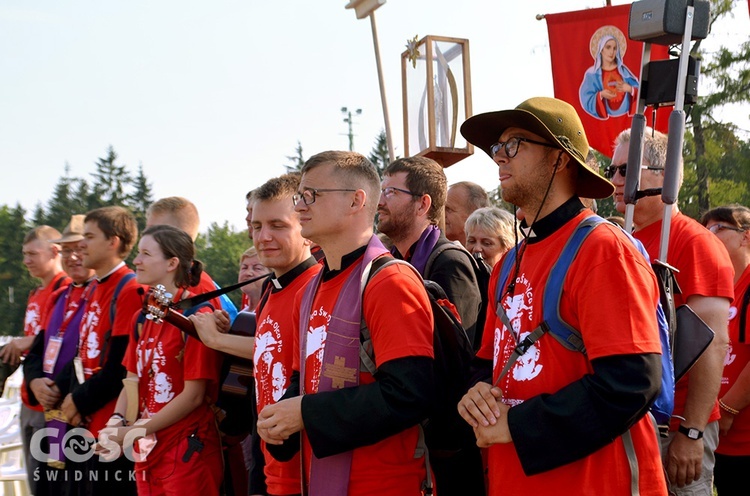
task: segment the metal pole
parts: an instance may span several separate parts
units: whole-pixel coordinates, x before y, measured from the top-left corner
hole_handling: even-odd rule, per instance
[[[372,33],[377,67],[383,112],[386,138],[389,156],[389,161],[393,162],[395,158],[394,150],[392,142],[392,135],[390,127],[390,122],[383,74],[378,40],[376,22],[373,10],[369,15],[371,22]]]
[[[664,212],[660,244],[659,261],[667,263],[667,257],[673,205],[676,201],[679,188],[679,170],[682,159],[682,151],[685,127],[684,97],[688,67],[688,63],[694,16],[694,6],[687,6],[685,29],[683,34],[676,91],[676,97],[675,106],[669,118],[669,128],[666,159],[662,192],[662,200],[664,204]]]

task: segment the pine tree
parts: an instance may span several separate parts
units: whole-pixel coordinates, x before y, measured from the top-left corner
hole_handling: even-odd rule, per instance
[[[154,202],[152,191],[152,187],[144,173],[142,163],[138,166],[138,171],[132,182],[133,186],[133,193],[128,198],[128,205],[136,218],[140,232],[146,227],[146,214],[148,207]]]
[[[295,155],[286,157],[291,164],[292,165],[284,165],[287,173],[297,172],[301,172],[303,166],[306,160],[304,159],[302,146],[299,140],[295,149]]]
[[[368,157],[368,158],[376,167],[381,178],[382,178],[384,169],[389,165],[389,152],[387,144],[387,137],[384,129],[379,134],[376,138],[375,143]]]
[[[64,175],[60,177],[55,187],[52,198],[48,201],[46,211],[46,223],[62,231],[69,221],[71,215],[83,213],[77,209],[78,206],[76,201],[73,197],[73,183],[75,180],[70,177],[70,165],[66,162],[64,170]]]
[[[110,144],[105,158],[99,158],[96,163],[96,172],[92,173],[94,180],[92,195],[91,199],[92,203],[101,203],[97,206],[116,205],[125,206],[128,198],[126,191],[126,187],[130,185],[132,180],[124,165],[115,165],[118,156]]]

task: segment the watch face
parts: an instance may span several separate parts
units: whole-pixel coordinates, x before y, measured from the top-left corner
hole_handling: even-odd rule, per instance
[[[697,440],[699,437],[700,433],[701,432],[694,428],[690,428],[688,432],[688,437],[692,439]]]

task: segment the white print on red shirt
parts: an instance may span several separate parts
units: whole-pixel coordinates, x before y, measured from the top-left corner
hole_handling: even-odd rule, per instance
[[[260,333],[256,335],[254,355],[253,359],[256,366],[256,374],[258,387],[256,389],[256,399],[259,405],[266,405],[276,403],[283,395],[288,387],[288,371],[280,359],[283,351],[283,341],[279,323],[268,316],[257,326]]]
[[[527,337],[533,329],[531,328],[533,320],[533,290],[524,274],[517,276],[515,287],[516,294],[507,294],[501,299],[513,332],[513,337],[504,325],[497,327],[495,331],[494,347],[495,365],[499,363],[501,369],[510,358],[517,344]],[[510,376],[515,382],[531,381],[539,375],[543,367],[539,362],[542,349],[538,341],[514,362],[510,370]],[[511,381],[507,379],[503,398],[508,398],[507,402],[515,402],[508,397],[508,385]]]
[[[306,349],[306,358],[307,370],[306,375],[309,379],[311,389],[307,392],[317,392],[319,387],[320,375],[324,353],[328,325],[331,319],[331,315],[321,306],[321,307],[311,312],[309,321],[312,324],[308,327]]]
[[[41,313],[40,308],[38,303],[32,301],[27,307],[25,317],[24,333],[26,336],[37,335],[41,327]]]
[[[88,307],[82,319],[79,341],[79,355],[89,359],[95,359],[100,355],[99,343],[99,339],[97,334],[94,330],[98,327],[101,314],[101,307],[98,301],[94,301]]]

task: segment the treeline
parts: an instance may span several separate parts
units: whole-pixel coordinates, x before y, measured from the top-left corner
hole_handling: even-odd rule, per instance
[[[0,335],[18,335],[22,330],[27,298],[31,290],[40,284],[38,280],[30,277],[23,263],[22,244],[25,233],[34,226],[47,224],[61,231],[69,221],[72,214],[84,213],[103,206],[114,205],[124,206],[131,210],[138,222],[140,232],[145,228],[147,208],[154,200],[151,186],[140,164],[135,171],[117,162],[118,156],[111,145],[103,158],[97,159],[94,172],[88,178],[70,177],[70,167],[66,165],[64,174],[58,181],[49,200],[45,203],[38,204],[30,216],[19,204],[14,207],[0,204],[0,317]],[[234,232],[226,221],[222,226],[212,222],[206,233],[201,233],[196,241],[197,255],[211,275],[220,285],[225,286],[237,282],[239,256],[250,244],[246,231]],[[240,294],[229,294],[235,303],[239,305]],[[135,248],[127,261],[131,262],[135,255]]]

